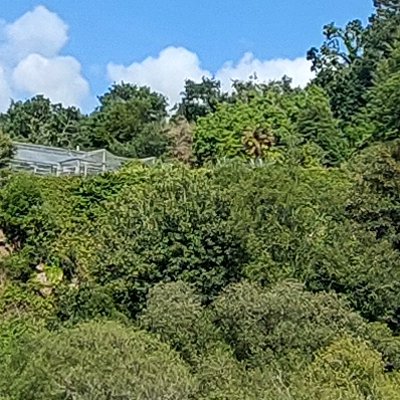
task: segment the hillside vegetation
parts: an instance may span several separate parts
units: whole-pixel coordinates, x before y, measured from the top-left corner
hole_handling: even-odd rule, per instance
[[[88,116],[73,108],[65,108],[39,96],[24,102],[14,102],[0,118],[0,164],[4,165],[13,154],[10,139],[50,145],[88,149],[103,147],[117,154],[132,157],[158,156],[159,162],[150,167],[134,161],[115,172],[90,177],[40,177],[2,170],[0,180],[0,227],[4,235],[0,257],[0,400],[315,400],[400,400],[400,0],[375,0],[375,12],[366,26],[355,20],[340,28],[332,24],[324,27],[325,43],[307,53],[316,77],[306,88],[292,88],[289,78],[263,85],[255,79],[234,83],[231,93],[224,93],[219,82],[205,78],[199,84],[188,80],[181,100],[168,119],[166,97],[147,88],[118,83],[99,99],[101,105]]]

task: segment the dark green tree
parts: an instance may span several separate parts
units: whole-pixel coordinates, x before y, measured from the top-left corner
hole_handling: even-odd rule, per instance
[[[364,43],[365,29],[359,20],[350,21],[343,29],[332,23],[325,26],[323,32],[325,40],[320,49],[313,48],[308,52],[307,57],[312,63],[312,69],[316,74],[315,83],[325,89],[329,96],[334,116],[344,121],[348,121],[351,116],[365,104],[363,97],[365,89],[370,84],[372,76],[372,71],[365,69],[363,62]]]
[[[316,86],[311,86],[305,92],[304,106],[300,108],[296,121],[296,130],[306,142],[311,142],[316,144],[323,150],[324,154],[322,161],[325,165],[335,165],[346,159],[349,146],[339,127],[338,121],[334,118],[330,106],[329,99],[324,91]]]
[[[64,107],[60,104],[54,104],[48,99],[40,95],[25,101],[12,102],[7,112],[0,116],[0,126],[4,133],[10,136],[12,140],[59,147],[73,148],[81,144],[80,127],[84,117],[78,109],[74,107]]]
[[[194,122],[198,120],[198,118],[206,116],[207,114],[215,112],[219,103],[224,101],[227,95],[221,91],[221,83],[214,79],[203,77],[202,82],[198,83],[191,80],[186,80],[181,102],[175,106],[177,116],[184,116],[189,123]]]
[[[245,361],[251,365],[257,365],[262,366],[278,360],[282,363],[282,367],[287,370],[296,367],[296,359],[299,363],[311,360],[314,352],[330,343],[335,337],[345,332],[357,336],[366,332],[365,322],[334,294],[321,293],[316,295],[306,291],[301,285],[291,282],[283,282],[268,290],[257,285],[245,281],[227,288],[216,300],[213,305],[215,322],[217,323],[226,342],[230,344],[238,360]]]
[[[355,124],[354,131],[357,132],[357,136],[363,138],[363,146],[378,141],[386,141],[398,138],[400,134],[400,125],[399,121],[400,113],[400,107],[398,103],[397,94],[400,89],[400,42],[398,39],[391,47],[391,51],[389,55],[380,62],[377,67],[373,82],[374,86],[370,89],[366,95],[368,102],[363,110],[357,116],[354,122]]]
[[[325,40],[320,49],[312,48],[308,53],[308,59],[312,61],[312,68],[316,73],[315,82],[326,90],[329,95],[334,115],[346,124],[350,123],[357,112],[365,106],[368,100],[366,94],[367,90],[373,86],[375,74],[379,63],[390,55],[392,46],[399,37],[400,10],[398,0],[374,0],[375,11],[369,19],[367,26],[363,27],[359,20],[350,21],[344,28],[337,27],[334,23],[324,26],[324,32]]]
[[[376,144],[365,150],[353,160],[351,167],[352,173],[359,178],[354,182],[347,206],[347,210],[348,216],[361,224],[367,229],[375,234],[378,239],[388,239],[392,244],[394,248],[400,251],[400,144],[397,139],[396,141],[383,144]]]
[[[100,105],[89,117],[82,129],[82,133],[87,143],[86,147],[97,148],[106,148],[116,154],[131,157],[137,157],[160,156],[165,152],[167,144],[167,137],[164,131],[164,125],[167,114],[167,100],[163,95],[153,92],[148,87],[140,87],[130,84],[122,83],[113,85],[106,94],[99,97]]]
[[[112,293],[116,302],[121,308],[134,315],[143,307],[147,292],[151,287],[160,282],[181,280],[193,284],[195,288],[204,298],[207,303],[225,286],[232,281],[238,281],[242,276],[242,265],[249,256],[248,251],[243,245],[240,234],[232,223],[232,204],[229,192],[215,185],[206,170],[194,170],[181,166],[163,166],[146,171],[140,168],[137,183],[129,186],[116,197],[113,202],[105,205],[104,216],[96,221],[97,238],[98,242],[95,248],[96,256],[91,262],[92,275],[98,283],[107,286]]]

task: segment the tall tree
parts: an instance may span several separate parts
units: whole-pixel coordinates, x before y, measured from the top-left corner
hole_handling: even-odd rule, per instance
[[[167,138],[163,131],[165,120],[167,116],[167,99],[162,95],[152,91],[147,87],[141,87],[125,83],[113,85],[106,94],[99,97],[100,105],[90,116],[83,129],[84,136],[90,146],[94,148],[104,147],[117,154],[133,157],[159,156],[164,153],[167,143]]]
[[[281,81],[271,82],[267,84],[259,84],[252,81],[246,82],[234,82],[234,92],[228,102],[221,103],[215,112],[199,120],[194,133],[194,153],[199,163],[226,158],[268,159],[281,158],[289,153],[299,160],[304,159],[304,152],[312,151],[319,161],[330,165],[337,164],[345,158],[347,149],[337,122],[332,113],[327,95],[322,89],[312,86],[305,90],[291,88],[289,80],[285,78]],[[306,150],[303,145],[308,146]]]
[[[345,121],[361,107],[364,105],[363,96],[363,92],[370,79],[370,75],[365,73],[361,60],[363,51],[365,30],[360,20],[354,20],[349,23],[343,28],[338,27],[332,23],[325,26],[323,32],[325,39],[320,49],[313,48],[309,50],[307,57],[312,63],[312,69],[316,74],[315,83],[325,89],[329,95],[333,111],[335,116]]]
[[[351,122],[354,115],[366,105],[367,99],[365,95],[366,91],[373,86],[375,73],[380,62],[389,56],[393,45],[399,37],[400,11],[400,4],[398,0],[374,0],[375,12],[369,19],[369,23],[364,28],[359,20],[350,21],[343,29],[333,24],[325,25],[324,30],[325,40],[320,49],[312,48],[308,53],[308,59],[312,61],[312,68],[316,73],[315,82],[326,90],[330,98],[334,115],[339,118],[347,124]]]
[[[197,83],[191,80],[186,80],[181,102],[175,106],[176,114],[178,116],[183,116],[190,122],[195,122],[198,118],[206,116],[207,114],[215,112],[218,104],[226,98],[226,94],[222,92],[220,81],[213,79],[203,77],[201,82]]]
[[[12,102],[7,112],[0,115],[0,126],[4,133],[8,135],[14,140],[39,144],[72,148],[79,144],[81,140],[80,135],[80,125],[84,118],[80,111],[74,107],[64,107],[60,104],[54,104],[48,99],[41,95],[39,95],[25,101]]]

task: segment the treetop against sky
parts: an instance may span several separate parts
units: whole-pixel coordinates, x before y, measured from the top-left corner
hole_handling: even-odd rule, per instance
[[[96,96],[114,81],[124,81],[148,86],[167,95],[172,104],[178,100],[186,78],[198,80],[203,76],[216,76],[227,89],[232,79],[246,79],[255,72],[260,80],[278,79],[285,74],[291,76],[295,84],[304,85],[312,76],[305,55],[309,47],[321,44],[321,26],[332,21],[342,25],[350,19],[359,18],[365,21],[372,10],[372,1],[358,0],[321,1],[317,0],[276,2],[272,0],[217,0],[190,1],[177,0],[162,2],[154,0],[142,2],[128,0],[102,1],[88,0],[84,2],[60,0],[37,1],[23,0],[2,4],[0,34],[0,111],[7,108],[11,98],[19,99],[42,93],[55,102],[83,107],[86,111],[96,105]]]

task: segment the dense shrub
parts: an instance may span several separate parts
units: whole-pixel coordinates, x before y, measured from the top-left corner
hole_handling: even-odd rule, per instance
[[[311,361],[315,351],[329,343],[336,336],[346,332],[356,335],[365,334],[365,322],[334,294],[313,294],[304,290],[302,286],[295,283],[282,283],[268,290],[254,284],[243,282],[226,289],[213,304],[215,322],[220,328],[226,342],[231,344],[236,357],[240,360],[247,361],[251,364],[260,366],[267,365],[275,359],[281,359],[286,368],[290,368],[290,363]]]
[[[2,190],[0,194],[1,207],[0,218],[0,224],[7,238],[14,247],[20,249],[33,241],[38,240],[38,236],[44,236],[51,233],[52,226],[50,217],[44,206],[44,195],[37,180],[33,179],[28,175],[19,175],[15,177],[11,177],[9,181]]]
[[[97,244],[96,253],[90,270],[97,282],[110,288],[114,294],[115,301],[134,314],[144,302],[147,291],[153,285],[161,281],[169,281],[182,280],[192,284],[204,296],[203,301],[208,302],[227,284],[240,280],[243,275],[242,267],[250,256],[232,219],[232,198],[228,191],[213,183],[211,170],[191,170],[185,167],[166,167],[145,171],[147,178],[143,183],[130,186],[111,202],[105,205],[106,212],[96,225],[95,230]]]
[[[114,323],[105,322],[99,323],[92,322],[55,333],[44,333],[31,337],[30,341],[23,341],[11,356],[10,369],[2,369],[0,373],[0,394],[16,400],[42,399],[44,400],[73,398],[79,400],[124,399],[128,400],[133,398],[148,399],[162,398],[175,399],[187,399],[193,389],[193,381],[188,372],[186,367],[168,347],[146,333]],[[10,373],[19,371],[10,382]]]
[[[303,399],[316,398],[325,400],[332,399],[344,399],[349,400],[374,398],[372,399],[397,399],[399,387],[396,381],[385,375],[382,362],[379,353],[375,352],[366,342],[345,337],[333,343],[328,347],[319,353],[316,359],[312,364],[305,375],[305,379],[300,384],[301,386],[299,398]]]
[[[194,365],[198,363],[200,359],[222,345],[217,329],[212,323],[210,313],[201,305],[201,299],[188,284],[181,282],[176,282],[172,283],[160,283],[150,290],[145,310],[140,319],[141,324],[148,330],[158,334],[164,342],[168,343],[174,348],[179,351],[183,358]]]

